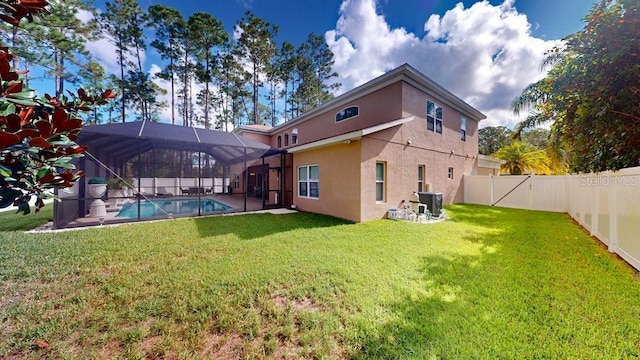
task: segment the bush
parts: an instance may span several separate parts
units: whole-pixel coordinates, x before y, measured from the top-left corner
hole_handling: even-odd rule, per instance
[[[88,184],[107,184],[107,182],[104,178],[100,177],[93,177],[88,180]]]

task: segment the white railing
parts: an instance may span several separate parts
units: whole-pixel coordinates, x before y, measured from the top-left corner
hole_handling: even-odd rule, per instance
[[[183,190],[188,191],[189,188],[198,188],[205,189],[209,192],[216,193],[227,193],[226,187],[230,184],[229,178],[202,178],[200,184],[198,184],[198,178],[140,178],[140,187],[138,190],[138,178],[132,179],[132,184],[140,193],[148,195],[162,193],[174,195],[180,195]]]
[[[468,203],[567,213],[594,236],[607,245],[610,252],[615,252],[640,271],[640,166],[617,171],[589,174],[558,176],[464,176],[464,202]]]

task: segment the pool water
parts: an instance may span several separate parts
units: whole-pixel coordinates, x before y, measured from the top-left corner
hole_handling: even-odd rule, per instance
[[[198,199],[169,199],[159,199],[140,201],[140,217],[143,218],[181,214],[198,214]],[[200,207],[201,213],[221,212],[231,209],[231,207],[213,199],[206,198],[200,200]],[[138,209],[137,202],[132,202],[124,205],[115,217],[119,217],[138,218]]]

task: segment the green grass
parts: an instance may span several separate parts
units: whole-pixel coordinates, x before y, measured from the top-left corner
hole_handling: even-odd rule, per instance
[[[36,214],[34,206],[31,209],[31,213],[27,215],[13,211],[6,211],[0,212],[0,231],[22,231],[31,230],[45,224],[53,219],[53,204],[48,204],[37,213]]]
[[[566,215],[560,214],[466,205],[448,207],[449,221],[426,225],[381,220],[354,225],[334,218],[310,214],[272,215],[268,214],[188,219],[59,233],[33,234],[0,231],[0,357],[47,358],[409,358],[421,359],[604,358],[640,358],[640,279],[635,271],[582,232]],[[41,339],[50,345],[39,347]]]

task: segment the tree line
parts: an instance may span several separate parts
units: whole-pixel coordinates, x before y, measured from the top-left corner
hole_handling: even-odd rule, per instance
[[[273,126],[293,118],[332,98],[332,92],[341,85],[333,79],[339,75],[332,70],[333,55],[322,36],[311,33],[306,41],[297,46],[287,41],[277,44],[275,39],[279,31],[278,27],[248,12],[235,24],[235,32],[241,34],[235,39],[226,31],[221,21],[207,12],[197,12],[186,18],[175,8],[154,4],[144,11],[136,0],[114,0],[105,2],[105,10],[99,13],[88,1],[67,0],[50,3],[47,9],[50,14],[37,23],[3,24],[0,40],[15,49],[14,68],[24,70],[41,68],[46,77],[54,80],[56,97],[64,96],[67,84],[81,86],[89,92],[98,92],[105,87],[117,90],[120,99],[109,104],[103,113],[96,112],[87,120],[94,123],[138,120],[157,121],[163,109],[169,109],[171,123],[229,131],[235,127],[246,124],[265,124]],[[118,70],[109,75],[86,48],[87,41],[107,40],[116,50]],[[165,63],[158,73],[151,75],[144,67],[144,53],[152,49],[156,51]],[[168,89],[157,86],[155,79],[167,81]],[[160,101],[160,95],[167,95],[169,102]],[[38,80],[27,75],[24,81]]]
[[[563,45],[550,50],[540,67],[550,68],[546,77],[528,86],[512,103],[512,109],[516,114],[529,110],[529,116],[517,127],[516,132],[549,122],[556,150],[569,149],[569,170],[576,172],[594,172],[640,166],[640,70],[640,2],[636,0],[601,0],[596,2],[584,19],[586,24],[583,29],[566,37]]]
[[[640,2],[636,0],[598,0],[584,18],[585,24],[583,29],[564,38],[563,44],[550,50],[541,65],[541,69],[550,69],[544,78],[528,86],[512,103],[512,111],[517,115],[528,110],[528,116],[511,131],[505,127],[488,127],[479,130],[479,152],[509,161],[516,159],[520,160],[534,154],[538,160],[546,156],[540,163],[548,164],[549,172],[554,173],[575,172],[595,172],[640,166],[640,81]],[[535,128],[544,124],[549,125],[549,131]],[[540,134],[546,139],[546,145],[540,146]],[[527,142],[533,134],[537,140]],[[523,166],[517,165],[515,171],[521,171]]]

